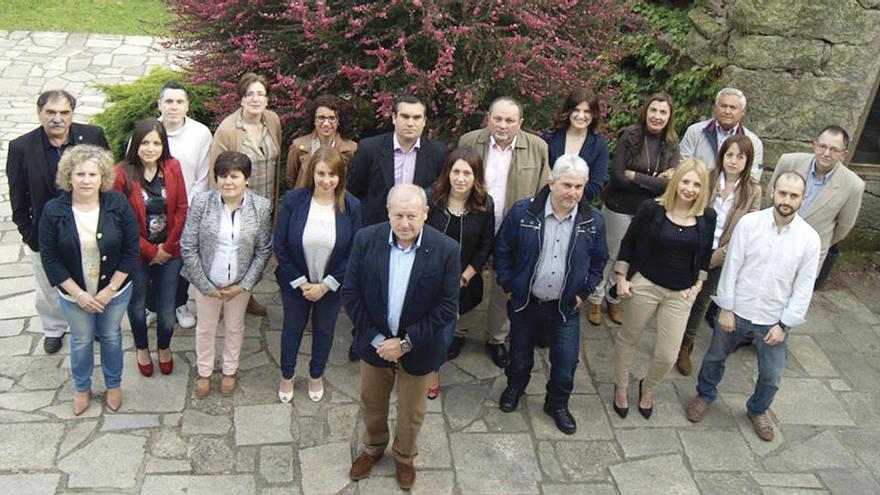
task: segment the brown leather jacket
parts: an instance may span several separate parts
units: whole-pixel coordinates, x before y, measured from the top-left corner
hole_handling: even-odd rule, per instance
[[[315,130],[307,135],[301,136],[293,140],[289,148],[287,157],[285,173],[285,180],[287,189],[305,187],[306,177],[305,171],[312,154],[311,149],[311,143],[316,137]],[[357,142],[342,138],[337,132],[333,142],[333,147],[339,151],[342,156],[344,165],[344,170],[343,174],[347,173],[347,170],[357,149]]]

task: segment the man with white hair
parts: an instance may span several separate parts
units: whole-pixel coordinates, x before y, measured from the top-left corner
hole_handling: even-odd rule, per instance
[[[735,88],[727,87],[720,90],[716,95],[713,118],[692,124],[687,129],[679,145],[681,158],[695,157],[701,159],[711,171],[715,167],[718,150],[726,139],[735,134],[743,134],[751,139],[754,149],[754,157],[751,175],[756,181],[760,182],[763,166],[763,144],[759,137],[740,123],[746,112],[746,98],[742,91]]]
[[[496,239],[495,262],[497,282],[508,296],[507,310],[511,329],[510,362],[506,369],[508,383],[499,401],[500,409],[505,412],[514,411],[529,382],[534,362],[534,348],[541,334],[549,334],[551,369],[543,408],[563,433],[574,434],[577,424],[567,408],[579,353],[579,308],[602,278],[604,266],[608,258],[603,217],[584,197],[584,189],[589,177],[589,170],[585,161],[575,154],[564,154],[555,162],[547,185],[533,198],[516,201],[503,221]]]

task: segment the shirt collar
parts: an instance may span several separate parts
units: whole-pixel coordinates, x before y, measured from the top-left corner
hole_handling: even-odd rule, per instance
[[[393,140],[393,151],[400,151],[405,153],[398,139],[396,132],[392,132]],[[417,151],[420,147],[420,137],[418,137],[410,152]]]
[[[549,194],[545,202],[544,211],[544,219],[551,215],[555,217],[555,213],[552,205],[551,198]],[[564,218],[556,219],[561,222],[571,219],[574,219],[578,211],[578,206],[576,203],[574,207]]]
[[[182,133],[187,125],[189,120],[188,116],[184,116],[184,121],[182,125],[178,128],[172,131],[166,128],[166,133],[168,137],[176,136]],[[164,123],[163,116],[161,116],[156,119]]]
[[[243,113],[243,109],[239,108],[236,112],[235,124],[237,128],[244,129]],[[265,118],[265,111],[261,116],[261,124],[265,126],[267,125],[266,116]]]
[[[68,132],[67,139],[63,144],[59,147],[54,146],[49,140],[48,136],[45,131],[45,130],[41,125],[40,130],[41,130],[40,134],[42,138],[44,147],[46,149],[54,149],[63,148],[71,144],[72,144],[72,125]]]
[[[822,185],[826,184],[831,177],[837,169],[840,163],[839,161],[835,164],[829,172],[820,178],[815,174],[816,166],[816,158],[814,157],[811,161],[810,169],[809,170],[808,179],[817,184],[821,184]]]
[[[515,148],[517,136],[516,134],[513,139],[509,145],[507,149],[502,149],[496,142],[493,136],[490,133],[490,147],[503,152],[511,151]]]
[[[389,228],[389,237],[388,242],[391,247],[402,251],[405,253],[416,250],[420,247],[424,230],[424,226],[419,233],[415,243],[409,247],[405,249],[400,247],[395,240],[394,235],[393,229]]]

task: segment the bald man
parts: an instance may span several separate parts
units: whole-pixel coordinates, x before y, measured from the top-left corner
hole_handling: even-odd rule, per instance
[[[418,452],[416,440],[425,416],[429,373],[438,368],[446,354],[442,330],[456,320],[458,307],[460,263],[457,243],[432,227],[424,225],[428,210],[424,189],[411,184],[393,186],[387,197],[388,221],[361,229],[355,237],[342,289],[342,299],[356,331],[354,346],[361,359],[361,411],[365,425],[363,453],[351,465],[350,478],[355,481],[368,477],[374,464],[381,458],[389,440],[388,415],[390,394],[396,377],[398,392],[396,431],[392,451],[395,459],[397,480],[401,488],[410,489],[415,481],[414,460]]]

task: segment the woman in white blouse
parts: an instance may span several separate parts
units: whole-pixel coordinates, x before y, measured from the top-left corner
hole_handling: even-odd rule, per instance
[[[215,335],[222,309],[225,324],[220,387],[221,395],[231,395],[236,387],[236,372],[245,329],[245,311],[253,289],[263,276],[263,271],[271,254],[271,201],[247,188],[252,169],[250,159],[242,153],[227,151],[218,156],[213,168],[214,178],[218,188],[196,194],[190,206],[181,242],[181,253],[184,263],[184,275],[198,290],[196,295],[197,321],[195,337],[198,377],[196,381],[196,397],[203,398],[210,392],[215,356]]]
[[[339,290],[342,284],[354,236],[361,225],[361,211],[359,201],[345,190],[345,165],[342,155],[335,148],[321,147],[313,155],[308,163],[305,187],[286,192],[277,221],[274,239],[274,249],[277,260],[276,277],[282,292],[283,318],[281,346],[281,361],[282,377],[278,393],[281,402],[289,403],[293,396],[293,377],[304,328],[311,314],[313,331],[311,359],[309,369],[309,398],[317,403],[323,396],[323,375],[333,341],[335,323],[342,305]]]

